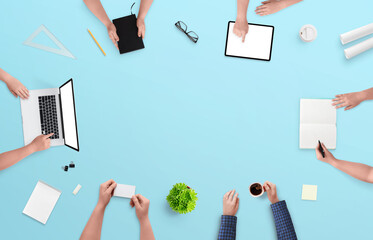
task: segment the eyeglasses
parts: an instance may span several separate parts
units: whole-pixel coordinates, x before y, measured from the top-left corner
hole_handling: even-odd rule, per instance
[[[191,31],[187,32],[187,26],[184,22],[180,21],[179,21],[175,23],[175,25],[179,30],[183,32],[187,35],[189,39],[195,43],[197,43],[197,42],[199,38],[199,36],[193,31]]]

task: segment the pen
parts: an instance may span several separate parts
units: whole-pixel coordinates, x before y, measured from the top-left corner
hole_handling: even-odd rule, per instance
[[[97,45],[100,49],[104,55],[105,57],[106,55],[106,54],[102,48],[93,35],[89,29],[87,29],[89,33]]]
[[[323,158],[325,158],[325,153],[323,148],[322,147],[320,140],[318,141],[319,143],[319,150],[321,153]]]

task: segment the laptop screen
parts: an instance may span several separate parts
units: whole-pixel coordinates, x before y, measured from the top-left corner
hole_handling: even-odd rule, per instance
[[[77,127],[74,96],[73,87],[73,82],[71,78],[70,80],[60,87],[60,95],[61,107],[62,119],[64,135],[65,145],[79,151],[79,147]]]

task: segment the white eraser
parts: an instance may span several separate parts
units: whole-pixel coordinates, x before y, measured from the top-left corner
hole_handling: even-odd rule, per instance
[[[128,198],[131,198],[134,194],[135,196],[135,190],[136,186],[120,184],[117,184],[117,187],[115,188],[113,196]]]
[[[75,195],[78,193],[82,186],[79,184],[78,184],[74,190],[73,193]]]

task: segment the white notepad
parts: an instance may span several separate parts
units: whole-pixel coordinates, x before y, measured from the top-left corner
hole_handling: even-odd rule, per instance
[[[305,185],[304,183],[302,190],[302,200],[312,200],[316,201],[317,199],[317,185]]]
[[[131,197],[136,194],[135,193],[136,186],[121,184],[117,184],[117,187],[115,188],[113,196],[128,198],[132,198]]]
[[[325,144],[328,149],[336,149],[336,136],[337,132],[336,127],[336,110],[334,106],[332,106],[332,101],[328,99],[300,99],[300,120],[299,143],[299,147],[302,149],[312,149],[316,148],[318,144],[318,140]]]
[[[270,61],[271,57],[274,27],[273,26],[265,25],[254,24],[250,23],[248,32],[243,43],[241,38],[237,36],[233,33],[233,30],[235,22],[231,21],[228,24],[228,28],[226,44],[225,55],[228,56],[246,58],[261,60]]]
[[[61,194],[60,190],[56,189],[42,181],[38,181],[23,211],[23,213],[36,220],[46,225],[46,223],[51,213]]]

